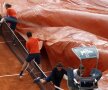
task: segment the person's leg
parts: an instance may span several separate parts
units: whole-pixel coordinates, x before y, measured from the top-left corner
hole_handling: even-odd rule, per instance
[[[10,23],[10,27],[14,32],[15,35],[15,31],[17,23],[16,22],[12,22]],[[15,47],[16,45],[16,39],[14,35],[13,36],[13,41],[12,42]]]
[[[10,24],[10,28],[14,31],[15,31],[17,23],[15,22],[11,22]]]
[[[38,53],[34,55],[35,59],[35,61],[42,70],[42,67],[40,63],[41,56],[40,53]]]
[[[10,28],[14,31],[16,28],[17,23],[17,19],[13,17],[5,17],[6,22],[10,23]]]
[[[22,77],[24,72],[27,68],[29,64],[26,60],[23,65],[20,73],[19,76]]]
[[[30,53],[24,62],[23,66],[22,67],[21,71],[19,75],[21,77],[26,69],[27,69],[28,66],[30,61],[34,58],[33,57]]]
[[[27,68],[29,64],[29,62],[25,61],[22,67],[21,71],[25,71]]]
[[[17,23],[17,19],[13,17],[4,17],[4,18],[9,25],[12,30],[15,31]],[[13,34],[13,38],[12,42],[14,46],[17,44],[15,43],[16,41],[16,39],[14,35]]]

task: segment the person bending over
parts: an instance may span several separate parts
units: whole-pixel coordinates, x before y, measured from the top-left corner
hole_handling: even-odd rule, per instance
[[[67,80],[67,73],[62,64],[63,63],[58,63],[53,69],[50,75],[44,79],[42,79],[39,77],[35,80],[33,81],[37,83],[39,82],[44,83],[46,83],[52,81],[55,86],[60,87],[61,82],[63,78]],[[60,90],[56,88],[55,90]]]
[[[41,68],[40,64],[40,60],[41,56],[40,54],[39,43],[37,42],[41,41],[45,41],[37,38],[33,38],[32,36],[32,33],[31,32],[27,32],[26,34],[28,38],[28,41],[26,43],[26,47],[29,53],[29,54],[24,62],[24,64],[23,65],[20,73],[19,76],[22,77],[24,72],[27,67],[30,61],[31,62],[34,58],[35,60],[35,61]]]
[[[1,19],[0,23],[3,23],[4,21],[4,20],[10,24],[10,28],[14,31],[16,29],[17,21],[17,14],[15,9],[13,9],[11,4],[6,3],[5,5],[6,11],[6,16]]]

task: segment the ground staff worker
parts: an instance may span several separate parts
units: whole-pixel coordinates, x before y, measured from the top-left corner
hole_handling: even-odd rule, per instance
[[[28,38],[28,41],[26,43],[26,47],[29,53],[29,54],[26,59],[23,65],[20,73],[19,76],[22,77],[25,70],[29,63],[30,62],[34,59],[35,59],[35,61],[40,67],[40,59],[41,57],[39,47],[39,43],[37,42],[42,41],[44,40],[42,40],[37,38],[33,38],[32,35],[32,33],[31,32],[27,32],[26,34]]]
[[[6,16],[1,19],[0,23],[4,23],[3,22],[5,19],[7,23],[8,22],[10,24],[10,28],[14,31],[16,29],[17,21],[17,15],[16,10],[13,9],[11,4],[6,3],[5,5],[6,11]]]
[[[52,81],[54,85],[58,86],[59,88],[61,83],[61,82],[63,78],[67,80],[67,73],[62,64],[63,63],[58,63],[53,69],[51,73],[47,78],[43,79],[42,80],[39,76],[35,81],[36,83],[41,82],[42,83],[46,83]],[[60,89],[56,89],[54,90],[58,90]]]

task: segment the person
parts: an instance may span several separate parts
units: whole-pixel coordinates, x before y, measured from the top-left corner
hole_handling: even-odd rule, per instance
[[[64,67],[60,61],[58,64],[57,62],[57,64],[53,69],[49,76],[44,79],[42,79],[39,77],[34,80],[34,82],[39,83],[37,82],[46,83],[52,81],[52,82],[55,86],[60,87],[61,82],[63,78],[67,80],[68,76],[67,78],[67,73],[65,69],[64,68]],[[55,88],[55,90],[60,90],[57,88]]]
[[[11,4],[6,3],[5,5],[6,11],[6,17],[3,17],[0,22],[1,23],[3,23],[5,21],[9,23],[10,24],[10,28],[14,31],[16,29],[17,21],[17,14],[15,10],[13,9]]]
[[[83,65],[81,64],[78,69],[75,69],[71,70],[71,76],[73,78],[70,78],[71,81],[68,81],[68,86],[69,90],[79,90],[79,88],[77,87],[79,83],[80,77],[82,77],[84,73],[85,69]],[[67,71],[68,80],[69,78],[70,77],[68,73],[70,73],[70,72]],[[72,79],[73,79],[74,80],[72,80]]]
[[[40,64],[40,60],[41,56],[40,53],[39,46],[38,42],[40,41],[44,41],[44,40],[36,38],[34,38],[32,37],[32,33],[31,32],[27,32],[26,34],[28,38],[28,41],[26,43],[26,47],[29,53],[29,54],[26,59],[23,65],[20,73],[19,72],[20,79],[22,77],[25,70],[29,64],[29,62],[31,62],[34,58],[36,62],[41,68]]]

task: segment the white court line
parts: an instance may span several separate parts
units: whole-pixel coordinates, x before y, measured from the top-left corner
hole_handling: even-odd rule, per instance
[[[0,78],[7,77],[19,76],[19,74],[12,74],[8,75],[1,75]],[[50,71],[46,71],[48,72],[44,72],[47,73],[52,72]],[[25,75],[27,74],[22,74]],[[38,74],[37,72],[36,74]]]
[[[0,42],[0,44],[4,44],[6,42]]]
[[[10,75],[1,75],[0,78],[4,77],[8,77],[19,76],[19,74],[12,74]],[[24,73],[23,75],[25,75]]]
[[[8,77],[17,76],[20,74],[12,74],[10,75],[1,75],[0,78],[4,77]]]

